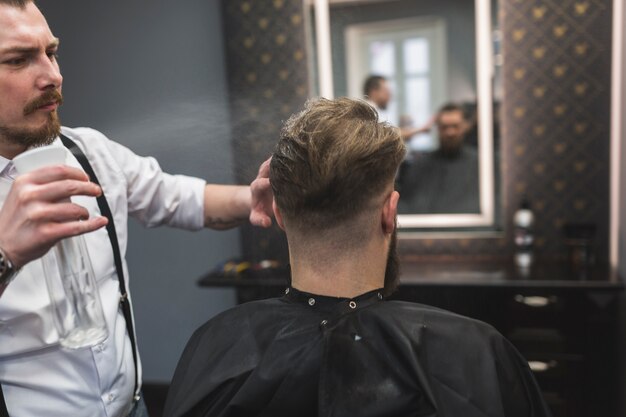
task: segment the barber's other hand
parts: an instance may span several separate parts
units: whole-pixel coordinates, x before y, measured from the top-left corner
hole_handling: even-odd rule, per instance
[[[70,202],[69,197],[80,195],[97,197],[102,193],[100,187],[90,182],[87,175],[79,169],[60,165],[42,168],[17,177],[13,184],[0,212],[0,247],[15,266],[19,268],[27,263],[44,255],[55,243],[64,238],[90,232],[105,226],[108,222],[107,218],[102,216],[90,218],[86,208]]]
[[[272,225],[272,218],[273,212],[272,207],[273,199],[273,195],[270,183],[269,176],[271,158],[269,158],[260,166],[258,174],[256,178],[250,185],[252,200],[251,204],[250,221],[252,225],[268,228]]]

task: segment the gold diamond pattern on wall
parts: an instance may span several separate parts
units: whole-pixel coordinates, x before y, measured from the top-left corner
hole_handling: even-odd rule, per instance
[[[607,0],[537,0],[520,2],[505,2],[503,6],[505,11],[503,52],[505,57],[504,77],[505,97],[503,118],[507,133],[503,140],[503,157],[509,169],[503,172],[509,218],[523,197],[527,196],[537,212],[536,234],[543,240],[542,253],[557,256],[565,254],[561,227],[567,222],[592,222],[598,226],[598,253],[602,259],[606,259],[607,251],[606,238],[608,231],[608,187],[610,84],[610,53],[611,2]],[[522,179],[530,186],[519,191],[514,185]],[[521,118],[516,110],[521,107],[529,109]],[[522,28],[528,34],[522,38],[514,33]],[[515,150],[524,145],[528,151],[521,155]],[[519,73],[527,74],[524,80],[519,78]]]
[[[309,93],[309,87],[302,0],[221,0],[222,8],[229,93],[230,111],[236,176],[238,183],[247,184],[255,177],[259,166],[271,153],[277,141],[281,124],[292,113],[301,109]],[[286,261],[288,256],[284,236],[278,229],[264,230],[258,228],[244,227],[242,233],[243,258],[254,260],[277,259]]]
[[[511,231],[513,214],[523,197],[529,197],[536,214],[536,234],[539,255],[562,257],[566,255],[562,232],[563,224],[570,222],[589,222],[597,224],[596,250],[599,260],[606,261],[608,254],[610,80],[611,54],[611,0],[500,0],[501,27],[504,37],[502,45],[504,60],[503,72],[504,88],[502,146],[503,217],[506,234],[504,240],[475,240],[472,245],[464,246],[455,241],[437,240],[404,242],[400,247],[403,254],[458,254],[501,256],[505,247],[509,256],[513,251]]]

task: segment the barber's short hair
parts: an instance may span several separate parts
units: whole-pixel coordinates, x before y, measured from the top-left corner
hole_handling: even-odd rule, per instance
[[[470,116],[468,111],[466,107],[460,104],[456,103],[447,103],[440,107],[440,108],[437,114],[439,115],[443,113],[457,112],[455,111],[461,112],[462,115],[465,120],[468,120],[469,116]]]
[[[5,5],[18,8],[23,9],[30,3],[34,3],[34,0],[0,0],[0,5]]]
[[[285,123],[270,164],[270,180],[276,203],[286,221],[299,231],[326,230],[333,228],[371,208],[375,197],[382,196],[385,188],[392,184],[398,168],[405,155],[405,149],[399,129],[378,121],[377,111],[364,101],[345,98],[330,100],[321,98],[308,101],[301,113],[294,115]]]
[[[386,78],[382,76],[378,75],[370,75],[365,81],[363,87],[363,93],[365,97],[370,96],[370,93],[375,90],[378,89],[383,81],[386,81]]]

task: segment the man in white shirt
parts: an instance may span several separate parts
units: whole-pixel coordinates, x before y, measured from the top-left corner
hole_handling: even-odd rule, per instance
[[[163,173],[154,158],[140,157],[94,130],[61,128],[56,108],[62,103],[62,79],[56,57],[59,40],[53,36],[43,15],[31,0],[0,0],[0,383],[9,415],[21,417],[40,416],[141,416],[145,412],[138,398],[141,380],[141,365],[133,359],[135,352],[119,300],[127,287],[121,288],[110,239],[104,227],[108,223],[94,198],[103,192],[111,210],[121,257],[121,269],[126,276],[127,219],[129,214],[148,226],[165,225],[195,230],[205,227],[223,229],[235,226],[249,218],[254,225],[269,226],[272,198],[267,177],[268,163],[262,165],[258,177],[250,187],[206,184],[200,179]],[[100,294],[109,335],[105,341],[91,348],[67,351],[59,346],[57,332],[53,324],[50,301],[43,278],[41,257],[62,238],[84,234]],[[92,183],[73,154],[67,151],[67,166],[52,166],[17,176],[11,159],[32,147],[44,145],[63,146],[58,135],[68,137],[85,154],[102,187]],[[0,416],[5,411],[0,400]]]
[[[385,77],[378,75],[370,75],[365,81],[363,87],[363,92],[366,100],[378,113],[380,121],[394,124],[389,121],[386,113],[389,103],[392,98],[392,92],[388,81]],[[400,130],[402,138],[406,142],[410,140],[416,134],[428,132],[431,128],[433,120],[427,122],[424,126],[417,127],[409,126],[400,126]]]
[[[366,100],[378,113],[380,121],[388,121],[384,116],[392,96],[391,89],[387,80],[385,77],[378,75],[371,75],[366,78],[363,87],[363,93]]]

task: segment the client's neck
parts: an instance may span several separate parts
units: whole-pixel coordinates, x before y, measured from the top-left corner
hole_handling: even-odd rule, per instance
[[[293,247],[290,243],[290,255],[292,282],[292,286],[298,290],[319,295],[338,297],[352,298],[367,292],[383,287],[387,256],[386,245],[379,243],[377,244],[369,244],[359,249],[348,250],[328,244],[320,248],[308,246]]]

